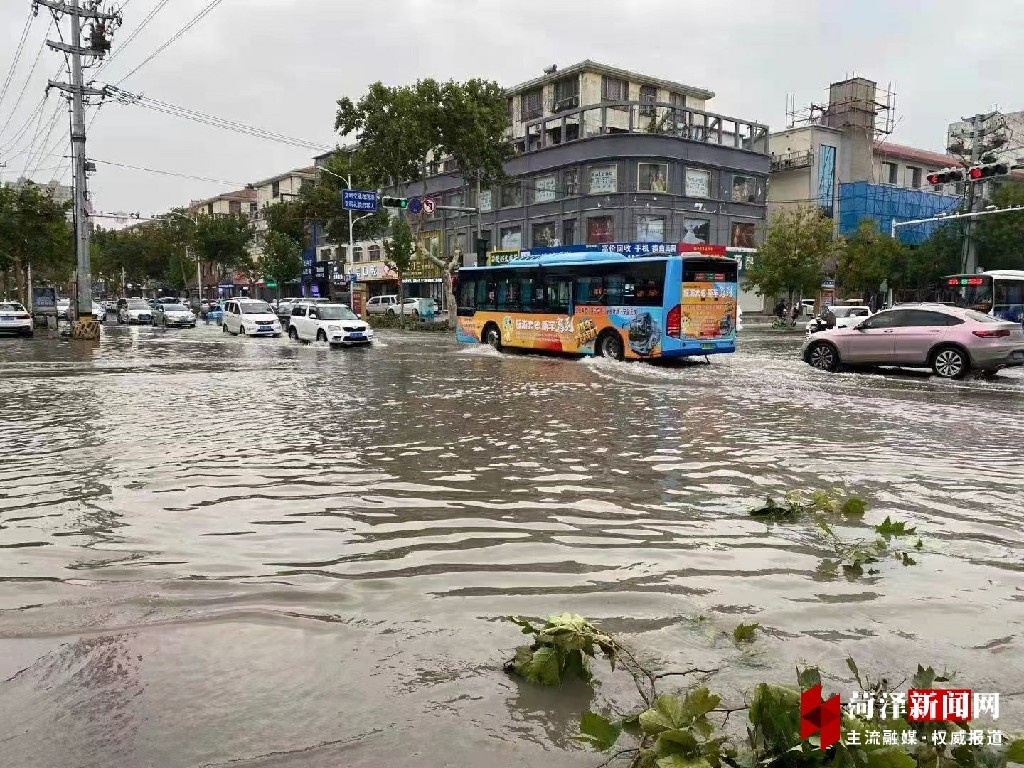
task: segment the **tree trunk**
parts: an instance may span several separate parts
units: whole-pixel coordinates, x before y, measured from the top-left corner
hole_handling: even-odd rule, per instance
[[[398,281],[397,296],[398,300],[399,326],[404,329],[405,325],[404,306],[403,307],[404,297],[404,288],[403,279],[404,271],[396,270]]]
[[[18,301],[28,307],[26,280],[26,274],[19,257],[16,257],[13,266],[17,288],[17,297]]]
[[[444,284],[447,300],[448,318],[450,330],[454,330],[457,322],[457,306],[453,283],[454,279],[453,273],[451,269],[443,269],[444,280]]]

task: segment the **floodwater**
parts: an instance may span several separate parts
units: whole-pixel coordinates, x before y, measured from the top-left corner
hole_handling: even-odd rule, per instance
[[[1024,460],[1024,378],[1018,370],[989,381],[946,383],[918,374],[826,375],[798,360],[799,338],[747,331],[738,353],[701,364],[669,367],[494,353],[429,334],[383,334],[374,349],[337,350],[280,339],[238,339],[211,327],[174,331],[109,326],[98,347],[48,338],[0,340],[0,764],[7,766],[592,766],[600,760],[571,739],[583,708],[622,711],[633,706],[631,686],[604,672],[593,700],[587,689],[539,690],[505,676],[500,665],[523,636],[503,616],[577,612],[622,635],[653,668],[719,667],[708,683],[735,707],[758,680],[792,683],[794,666],[821,665],[828,689],[846,693],[855,688],[844,660],[850,654],[869,677],[903,681],[920,663],[955,672],[960,686],[1002,693],[999,726],[1008,731],[1024,727]],[[889,559],[861,578],[830,577],[819,568],[830,552],[809,524],[765,525],[747,514],[770,494],[835,486],[865,497],[870,525],[890,515],[916,526],[923,544],[910,567]],[[754,644],[738,648],[730,632],[741,621],[761,624]],[[870,537],[864,525],[840,528],[845,538]]]

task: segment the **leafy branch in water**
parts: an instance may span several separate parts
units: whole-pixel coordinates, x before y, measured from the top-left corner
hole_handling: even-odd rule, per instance
[[[1008,763],[1024,763],[1024,738],[1011,741],[1002,749],[967,743],[951,734],[968,730],[969,724],[950,722],[910,722],[894,713],[871,719],[842,711],[841,724],[845,739],[822,750],[819,736],[803,737],[801,725],[801,692],[823,684],[817,667],[797,671],[798,688],[764,683],[755,687],[748,706],[721,708],[721,698],[702,685],[677,693],[660,693],[656,685],[665,677],[718,670],[655,673],[640,664],[630,649],[577,614],[559,614],[539,625],[517,617],[512,620],[535,639],[532,645],[518,647],[516,657],[506,664],[506,670],[542,685],[557,685],[573,676],[592,681],[589,663],[600,651],[610,662],[612,671],[623,669],[633,676],[643,703],[639,712],[614,720],[589,710],[581,716],[578,740],[609,755],[601,767],[617,763],[634,768],[919,768],[1006,768]],[[862,691],[880,705],[892,689],[885,678],[873,682],[865,680],[851,657],[846,662]],[[747,739],[737,746],[724,729],[730,713],[748,711]],[[937,675],[933,668],[919,666],[909,685],[926,690],[950,679],[948,675]],[[897,744],[869,738],[871,731],[877,735],[884,723],[885,731],[908,735]],[[625,732],[632,740],[631,745],[616,748]],[[734,633],[745,627],[752,634],[756,625],[740,625]],[[711,720],[712,715],[722,715],[721,722]]]

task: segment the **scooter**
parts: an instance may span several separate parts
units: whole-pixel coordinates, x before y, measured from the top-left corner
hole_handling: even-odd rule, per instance
[[[807,323],[807,335],[809,336],[813,334],[827,329],[827,323],[823,318],[817,317]]]

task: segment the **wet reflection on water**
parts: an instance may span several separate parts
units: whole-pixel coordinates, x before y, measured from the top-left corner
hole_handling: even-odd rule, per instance
[[[577,611],[626,636],[655,666],[722,666],[710,683],[732,700],[760,679],[789,681],[794,664],[821,663],[837,689],[849,689],[843,658],[852,653],[863,670],[901,677],[919,661],[957,670],[965,687],[1022,691],[1024,468],[1017,453],[1024,413],[1024,377],[1016,370],[989,382],[944,383],[918,374],[824,376],[798,362],[793,337],[747,333],[740,354],[705,365],[646,366],[493,353],[429,336],[386,334],[374,349],[338,350],[267,339],[236,339],[204,327],[182,332],[108,328],[98,349],[44,340],[0,340],[0,720],[10,724],[0,743],[17,764],[48,765],[383,765],[411,759],[430,765],[544,764],[593,764],[571,739],[589,690],[536,691],[504,676],[499,664],[521,635],[499,617]],[[769,494],[835,485],[866,497],[871,524],[890,514],[919,527],[924,543],[915,568],[888,561],[858,580],[823,576],[819,567],[828,552],[807,525],[766,525],[746,515]],[[763,631],[754,647],[739,650],[725,635],[740,620],[760,622]],[[605,680],[596,705],[615,707],[630,699],[618,680]],[[1024,697],[1005,699],[1000,725],[1024,724]]]

